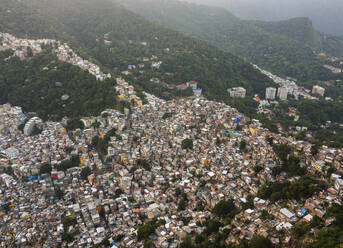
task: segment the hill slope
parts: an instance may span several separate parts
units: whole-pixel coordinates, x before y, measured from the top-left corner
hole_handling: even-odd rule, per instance
[[[196,0],[186,0],[189,2],[214,6],[224,8],[243,19],[249,19],[269,21],[278,21],[301,16],[308,17],[312,20],[316,29],[322,32],[337,35],[343,35],[343,26],[340,24],[343,23],[343,14],[342,16],[343,2],[340,0],[328,0],[326,1],[320,0],[252,0]]]
[[[107,69],[119,75],[123,70],[127,70],[129,65],[144,64],[144,68],[132,70],[126,78],[136,86],[161,96],[168,98],[180,94],[176,91],[171,91],[150,82],[151,78],[156,77],[168,82],[178,84],[193,80],[198,81],[200,86],[208,97],[220,100],[227,99],[226,88],[241,85],[247,88],[249,94],[258,93],[263,94],[265,87],[273,84],[270,80],[256,70],[252,66],[241,59],[229,53],[224,52],[207,43],[184,35],[152,23],[112,1],[108,0],[74,0],[70,1],[64,0],[59,1],[47,0],[33,0],[29,2],[4,0],[0,7],[0,31],[5,31],[14,34],[19,37],[48,38],[52,37],[70,43],[73,48],[85,57],[95,59]],[[150,64],[154,61],[162,61],[161,69],[153,69]],[[148,62],[141,62],[143,57],[149,58]]]
[[[331,35],[320,33],[313,28],[312,21],[307,18],[299,17],[301,18],[295,18],[284,21],[272,22],[256,21],[252,21],[255,25],[267,32],[275,34],[282,35],[306,45],[317,51],[321,51],[333,56],[337,56],[343,58],[343,37]]]
[[[117,102],[114,88],[115,80],[97,81],[95,77],[75,66],[62,62],[58,61],[57,57],[49,52],[45,51],[29,59],[22,61],[15,57],[6,62],[3,60],[10,55],[10,51],[0,52],[0,105],[9,102],[12,104],[23,107],[24,111],[31,112],[37,112],[39,116],[45,120],[59,120],[65,116],[73,118],[90,115],[97,115],[106,108],[120,108],[123,103]],[[68,100],[62,99],[63,95],[68,96]]]
[[[309,20],[305,18],[300,18],[288,21],[277,23],[272,23],[252,21],[242,21],[225,10],[212,7],[204,6],[177,1],[155,0],[126,0],[122,3],[132,10],[140,14],[153,21],[159,22],[166,26],[198,37],[240,56],[246,57],[253,62],[264,67],[273,72],[283,76],[291,76],[303,81],[310,81],[318,79],[323,80],[329,79],[334,76],[322,67],[322,62],[318,59],[313,50],[319,51],[323,49],[325,41],[319,33],[314,30]],[[343,46],[335,47],[340,42],[336,40],[336,45],[331,43],[331,52],[339,52],[338,56],[343,54],[340,53]]]

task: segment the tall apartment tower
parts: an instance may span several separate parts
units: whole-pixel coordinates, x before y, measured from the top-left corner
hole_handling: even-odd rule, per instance
[[[279,89],[278,87],[278,92],[277,94],[281,101],[282,100],[287,100],[288,93],[288,89],[285,87],[280,87]]]
[[[274,100],[276,95],[276,88],[272,87],[268,87],[267,89],[266,87],[266,92],[265,99],[270,100]]]

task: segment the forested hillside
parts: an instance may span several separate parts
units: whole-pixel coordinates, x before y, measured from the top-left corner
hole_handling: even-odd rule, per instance
[[[299,43],[307,45],[316,51],[321,51],[333,56],[343,57],[343,37],[331,35],[320,33],[313,28],[311,19],[306,18],[295,18],[284,21],[273,22],[257,21],[252,21],[254,24],[265,31],[270,33],[282,35],[294,40],[298,41]]]
[[[238,0],[187,0],[187,2],[191,2],[225,8],[237,16],[243,19],[248,19],[270,21],[275,21],[284,20],[297,17],[309,17],[313,22],[315,28],[321,32],[338,35],[343,35],[343,27],[341,24],[343,21],[342,8],[343,10],[343,1],[339,0]]]
[[[323,62],[315,55],[322,50],[339,56],[343,56],[342,52],[343,46],[338,37],[327,36],[323,36],[314,30],[310,21],[305,18],[298,18],[283,22],[267,23],[269,22],[246,21],[240,20],[225,10],[212,7],[197,5],[173,0],[169,1],[163,0],[124,0],[123,4],[134,11],[153,21],[159,22],[166,26],[203,39],[221,48],[229,51],[237,55],[245,57],[255,63],[273,72],[282,76],[289,76],[294,77],[301,81],[324,80],[335,78],[332,74],[322,67]]]
[[[256,70],[252,66],[241,59],[229,53],[224,52],[203,41],[187,37],[182,34],[152,23],[112,1],[108,0],[74,0],[70,1],[64,0],[57,1],[49,0],[33,0],[29,2],[4,0],[0,7],[0,31],[8,32],[20,37],[43,38],[55,38],[70,43],[74,50],[79,52],[83,57],[94,59],[107,69],[120,76],[122,71],[128,70],[128,65],[135,65],[137,69],[131,70],[129,75],[125,77],[133,84],[138,87],[154,93],[157,87],[150,82],[151,78],[156,77],[169,83],[179,84],[192,80],[198,81],[205,95],[213,99],[223,100],[227,98],[226,88],[240,85],[246,87],[249,94],[259,93],[263,94],[265,87],[273,84],[270,80]],[[177,94],[173,91],[159,88],[159,94],[167,98]],[[153,69],[151,65],[152,61],[162,61],[160,69]],[[144,57],[149,58],[149,62],[141,62]],[[138,64],[144,64],[143,68],[138,69]]]
[[[65,116],[72,117],[78,117],[90,115],[97,115],[106,108],[112,108],[123,109],[123,103],[117,102],[114,87],[115,81],[109,79],[105,81],[97,81],[95,77],[75,66],[61,62],[49,52],[44,52],[29,59],[24,61],[19,60],[19,58],[13,58],[7,62],[3,61],[11,54],[10,50],[5,52],[0,52],[0,105],[10,101],[11,104],[23,107],[24,111],[32,112],[37,112],[42,119],[59,120]],[[65,101],[62,96],[69,96]]]
[[[286,36],[303,44],[309,45],[309,46],[314,48],[321,49],[322,38],[319,32],[315,31],[313,28],[311,20],[307,18],[295,18],[283,21],[275,22],[255,21],[254,24],[259,27],[265,31],[272,33]]]

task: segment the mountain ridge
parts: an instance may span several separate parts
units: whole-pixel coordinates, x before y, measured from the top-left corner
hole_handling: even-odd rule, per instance
[[[215,6],[220,8],[224,8],[245,20],[276,21],[285,20],[301,16],[310,18],[313,22],[316,29],[322,32],[334,35],[343,36],[343,27],[340,25],[343,21],[341,10],[343,7],[343,2],[339,0],[331,0],[327,1],[317,0],[270,0],[242,0],[238,1],[230,0],[186,0],[189,2],[207,5]]]
[[[216,47],[198,39],[188,37],[179,32],[171,30],[151,22],[123,7],[116,1],[103,0],[97,1],[88,0],[84,1],[76,0],[71,1],[33,0],[29,2],[3,0],[5,1],[0,7],[0,31],[8,32],[18,37],[55,38],[64,42],[68,42],[74,51],[84,58],[90,60],[94,60],[108,71],[125,79],[135,86],[138,91],[144,90],[163,98],[170,99],[184,94],[180,91],[171,90],[150,81],[154,77],[171,84],[179,84],[194,80],[203,90],[204,95],[211,99],[222,101],[228,101],[227,88],[238,86],[246,87],[248,95],[259,94],[264,94],[264,88],[275,84],[242,59],[228,52],[224,52]],[[160,68],[155,70],[152,66],[152,62],[161,62]],[[143,63],[142,58],[148,59]],[[139,63],[143,68],[139,69]]]
[[[178,1],[150,0],[133,1],[133,0],[121,1],[126,6],[132,10],[144,16],[150,20],[158,22],[166,26],[207,41],[225,50],[246,58],[254,63],[264,67],[274,73],[284,76],[291,76],[303,81],[324,80],[333,77],[329,72],[322,68],[323,62],[316,56],[325,46],[331,49],[325,49],[332,53],[336,52],[343,56],[342,50],[343,46],[338,47],[329,41],[331,36],[327,36],[326,39],[322,39],[322,35],[313,29],[311,21],[307,18],[296,18],[289,21],[269,23],[260,21],[251,21],[241,20],[225,10],[218,8]],[[339,37],[338,40],[334,42],[339,45]],[[160,14],[163,9],[163,15]],[[206,13],[212,13],[207,16]],[[294,27],[302,27],[295,29]]]

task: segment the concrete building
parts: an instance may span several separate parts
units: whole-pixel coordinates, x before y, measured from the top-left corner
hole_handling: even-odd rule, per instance
[[[246,89],[245,89],[242,87],[236,87],[228,89],[228,94],[229,92],[230,97],[235,98],[245,98],[246,94]]]
[[[324,96],[325,92],[325,88],[324,88],[320,86],[316,85],[314,86],[313,86],[312,90],[312,94],[317,94],[321,96]]]
[[[202,93],[202,89],[200,88],[196,88],[198,89],[193,90],[193,92],[196,97],[200,97]]]
[[[198,83],[194,81],[189,81],[191,82],[187,82],[187,86],[193,89],[194,90],[196,90],[198,85]]]
[[[266,94],[265,98],[268,100],[274,100],[276,95],[276,88],[272,87],[268,87],[267,89],[266,87]]]
[[[23,132],[24,130],[24,135],[29,136],[30,136],[34,129],[35,125],[42,123],[42,120],[41,119],[37,117],[34,117],[32,118],[26,123]]]
[[[280,99],[281,100],[287,100],[288,93],[288,89],[285,87],[281,87],[279,88],[278,89],[277,95]]]
[[[6,149],[4,152],[9,159],[14,159],[18,157],[20,153],[19,150],[13,147],[9,147],[11,148]]]

